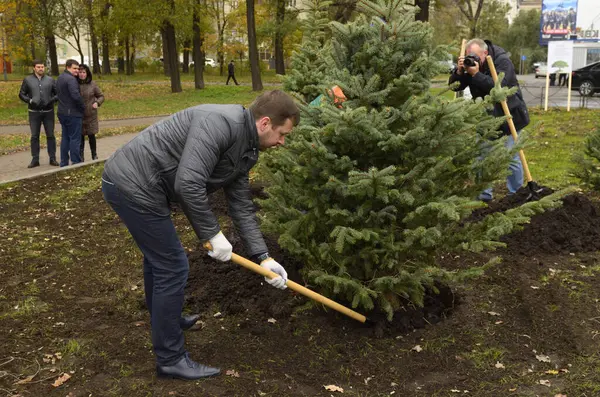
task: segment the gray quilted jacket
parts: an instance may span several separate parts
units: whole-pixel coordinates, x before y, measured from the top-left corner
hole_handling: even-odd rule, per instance
[[[220,226],[209,205],[208,195],[220,188],[224,188],[231,218],[244,242],[249,256],[266,252],[267,248],[257,223],[249,185],[248,173],[258,160],[258,134],[252,113],[240,105],[202,105],[186,109],[145,129],[137,136],[118,150],[106,161],[104,171],[117,188],[134,202],[159,215],[169,216],[171,202],[179,203],[201,241],[207,240],[219,232]]]

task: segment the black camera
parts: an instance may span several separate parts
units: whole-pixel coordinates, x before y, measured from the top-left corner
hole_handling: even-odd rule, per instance
[[[465,67],[472,67],[476,65],[477,62],[480,66],[481,65],[481,61],[479,57],[475,54],[468,54],[464,59],[463,63]]]

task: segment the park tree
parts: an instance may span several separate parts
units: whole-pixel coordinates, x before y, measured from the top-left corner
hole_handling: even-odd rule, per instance
[[[284,45],[286,42],[286,38],[290,36],[298,27],[297,20],[298,11],[297,10],[286,7],[287,2],[284,0],[271,0],[266,2],[267,11],[271,18],[265,18],[264,22],[259,24],[259,36],[266,36],[270,37],[273,44],[274,52],[275,69],[277,74],[285,75],[285,50]],[[275,14],[275,18],[271,17]]]
[[[301,46],[298,51],[294,52],[291,61],[291,68],[288,78],[284,79],[283,83],[285,90],[295,92],[301,96],[303,100],[309,102],[320,94],[322,90],[322,84],[327,66],[322,54],[330,51],[329,9],[331,5],[331,1],[321,0],[309,0],[306,4],[306,17],[302,23],[303,36]]]
[[[436,285],[465,279],[481,274],[485,267],[450,270],[441,266],[437,259],[444,253],[476,252],[501,246],[500,237],[528,220],[528,216],[556,204],[554,196],[501,213],[471,218],[472,212],[486,205],[476,199],[481,190],[504,177],[514,152],[506,150],[497,130],[503,119],[490,116],[487,109],[514,91],[497,85],[485,100],[447,99],[429,92],[431,79],[440,72],[437,61],[445,57],[446,48],[434,45],[430,26],[415,20],[416,9],[406,0],[363,0],[357,4],[357,16],[346,24],[330,22],[332,37],[318,54],[325,64],[320,86],[324,100],[315,105],[302,104],[302,123],[289,138],[285,149],[270,152],[261,159],[262,174],[267,178],[266,199],[262,201],[262,224],[266,232],[278,234],[280,246],[305,265],[303,272],[309,283],[325,294],[367,311],[375,310],[386,313],[389,320],[405,304],[423,305],[426,290],[436,291]],[[294,88],[299,98],[312,99],[305,88],[314,83],[289,73],[285,86]],[[296,53],[294,63],[311,62],[313,48],[303,45],[308,54]],[[345,99],[328,94],[333,84],[343,88]]]
[[[248,37],[248,50],[250,63],[252,86],[253,91],[262,91],[263,87],[260,68],[255,22],[255,0],[246,0],[247,23]]]
[[[224,72],[225,60],[225,33],[231,18],[230,11],[236,7],[231,7],[229,0],[206,0],[205,4],[207,16],[214,21],[216,28],[216,33],[217,37],[216,44],[217,61],[219,62],[219,67],[220,75],[222,76]]]
[[[531,9],[533,10],[522,11],[517,15],[509,27],[499,39],[499,44],[511,54],[511,59],[514,65],[518,65],[521,56],[525,55],[526,59],[525,69],[528,69],[528,65],[534,62],[547,60],[547,46],[539,46],[540,10]]]

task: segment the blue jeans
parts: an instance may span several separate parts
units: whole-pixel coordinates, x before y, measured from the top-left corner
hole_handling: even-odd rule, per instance
[[[180,321],[184,300],[184,288],[187,282],[189,267],[188,259],[184,249],[176,233],[175,228],[169,215],[159,215],[132,201],[119,190],[106,175],[102,175],[102,189],[105,200],[119,216],[126,226],[144,256],[143,262],[144,282],[146,304],[151,316],[152,342],[158,365],[167,366],[177,363],[186,352],[184,348],[184,336],[180,326]]]
[[[62,138],[60,148],[61,155],[60,164],[61,167],[68,166],[70,158],[72,164],[76,164],[81,162],[80,151],[82,128],[82,117],[76,117],[59,114],[58,117],[62,127]]]
[[[523,167],[520,158],[519,153],[517,152],[510,163],[509,168],[510,173],[507,178],[507,186],[509,194],[513,194],[522,186],[524,181],[523,172]],[[493,190],[490,186],[490,188],[486,189],[479,195],[479,199],[482,200],[488,201],[493,199]],[[507,149],[511,149],[514,145],[514,140],[512,136],[513,135],[509,135],[505,145]]]

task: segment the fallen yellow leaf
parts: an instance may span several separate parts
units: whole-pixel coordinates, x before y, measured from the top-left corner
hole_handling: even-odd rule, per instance
[[[62,374],[64,375],[59,376],[52,385],[52,386],[57,387],[61,386],[63,384],[71,378],[71,377],[69,374],[65,373]]]
[[[323,387],[328,391],[333,391],[342,393],[344,392],[343,388],[340,387],[335,385],[328,385]]]
[[[14,383],[17,385],[27,384],[28,383],[32,381],[35,375],[30,375],[23,379],[16,382]]]

